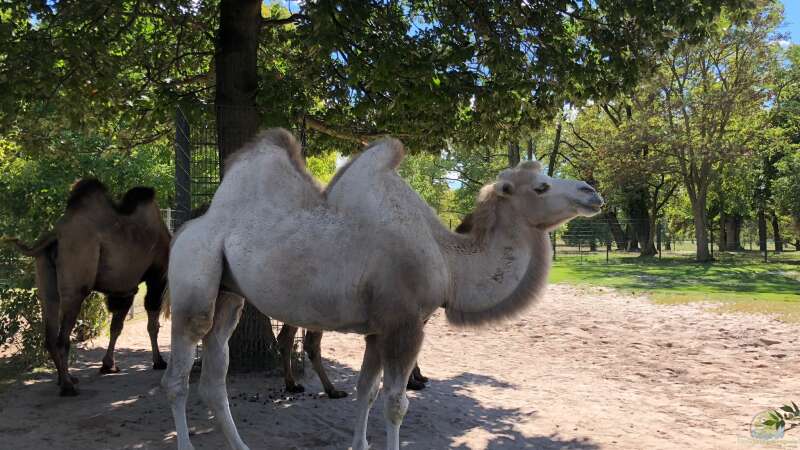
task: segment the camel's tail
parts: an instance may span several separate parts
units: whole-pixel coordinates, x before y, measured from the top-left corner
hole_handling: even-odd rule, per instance
[[[51,232],[44,235],[36,242],[30,246],[25,244],[17,238],[3,237],[1,241],[8,243],[14,244],[22,254],[31,257],[38,257],[49,247],[57,241],[57,238],[55,234]]]
[[[164,289],[162,294],[161,313],[164,319],[169,319],[171,314],[171,303],[169,289],[168,287]]]

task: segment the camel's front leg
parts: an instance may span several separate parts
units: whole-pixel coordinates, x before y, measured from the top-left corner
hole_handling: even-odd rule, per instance
[[[122,331],[125,319],[133,302],[134,296],[129,295],[120,297],[116,296],[108,296],[107,302],[109,310],[112,312],[112,319],[110,329],[110,339],[106,354],[104,357],[100,373],[105,374],[117,373],[121,370],[116,366],[114,356],[115,346],[116,342]]]
[[[166,370],[167,364],[160,354],[158,342],[158,335],[160,328],[159,316],[161,311],[163,296],[166,286],[166,282],[165,278],[161,272],[156,270],[149,270],[145,277],[145,281],[147,288],[147,293],[145,297],[145,308],[147,312],[148,318],[147,330],[150,338],[152,354],[153,366],[153,370]]]
[[[357,388],[357,413],[352,450],[367,450],[369,447],[366,434],[369,414],[371,408],[377,396],[379,379],[381,372],[381,364],[380,351],[378,341],[378,336],[374,335],[366,336],[366,348],[358,381]]]
[[[409,405],[406,393],[406,386],[420,349],[423,337],[422,324],[417,327],[407,326],[399,329],[393,333],[382,336],[381,355],[384,369],[383,392],[385,404],[384,413],[386,424],[387,441],[386,450],[399,450],[400,446],[399,430]]]

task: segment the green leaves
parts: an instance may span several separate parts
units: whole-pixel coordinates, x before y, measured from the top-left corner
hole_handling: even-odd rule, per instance
[[[788,422],[791,427],[800,426],[800,408],[793,402],[790,404],[784,405],[775,410],[770,411],[768,415],[769,418],[763,422],[764,425],[773,427],[777,430],[786,428]]]

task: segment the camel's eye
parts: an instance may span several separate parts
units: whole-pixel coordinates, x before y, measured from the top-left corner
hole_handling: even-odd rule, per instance
[[[534,191],[538,194],[543,194],[549,190],[550,189],[550,185],[546,183],[543,183],[537,187],[534,188]]]

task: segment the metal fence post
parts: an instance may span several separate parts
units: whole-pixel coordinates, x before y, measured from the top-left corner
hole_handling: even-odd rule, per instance
[[[175,212],[174,225],[176,230],[190,218],[191,210],[191,165],[190,130],[188,121],[180,108],[177,108],[175,122],[176,133],[175,138]]]

